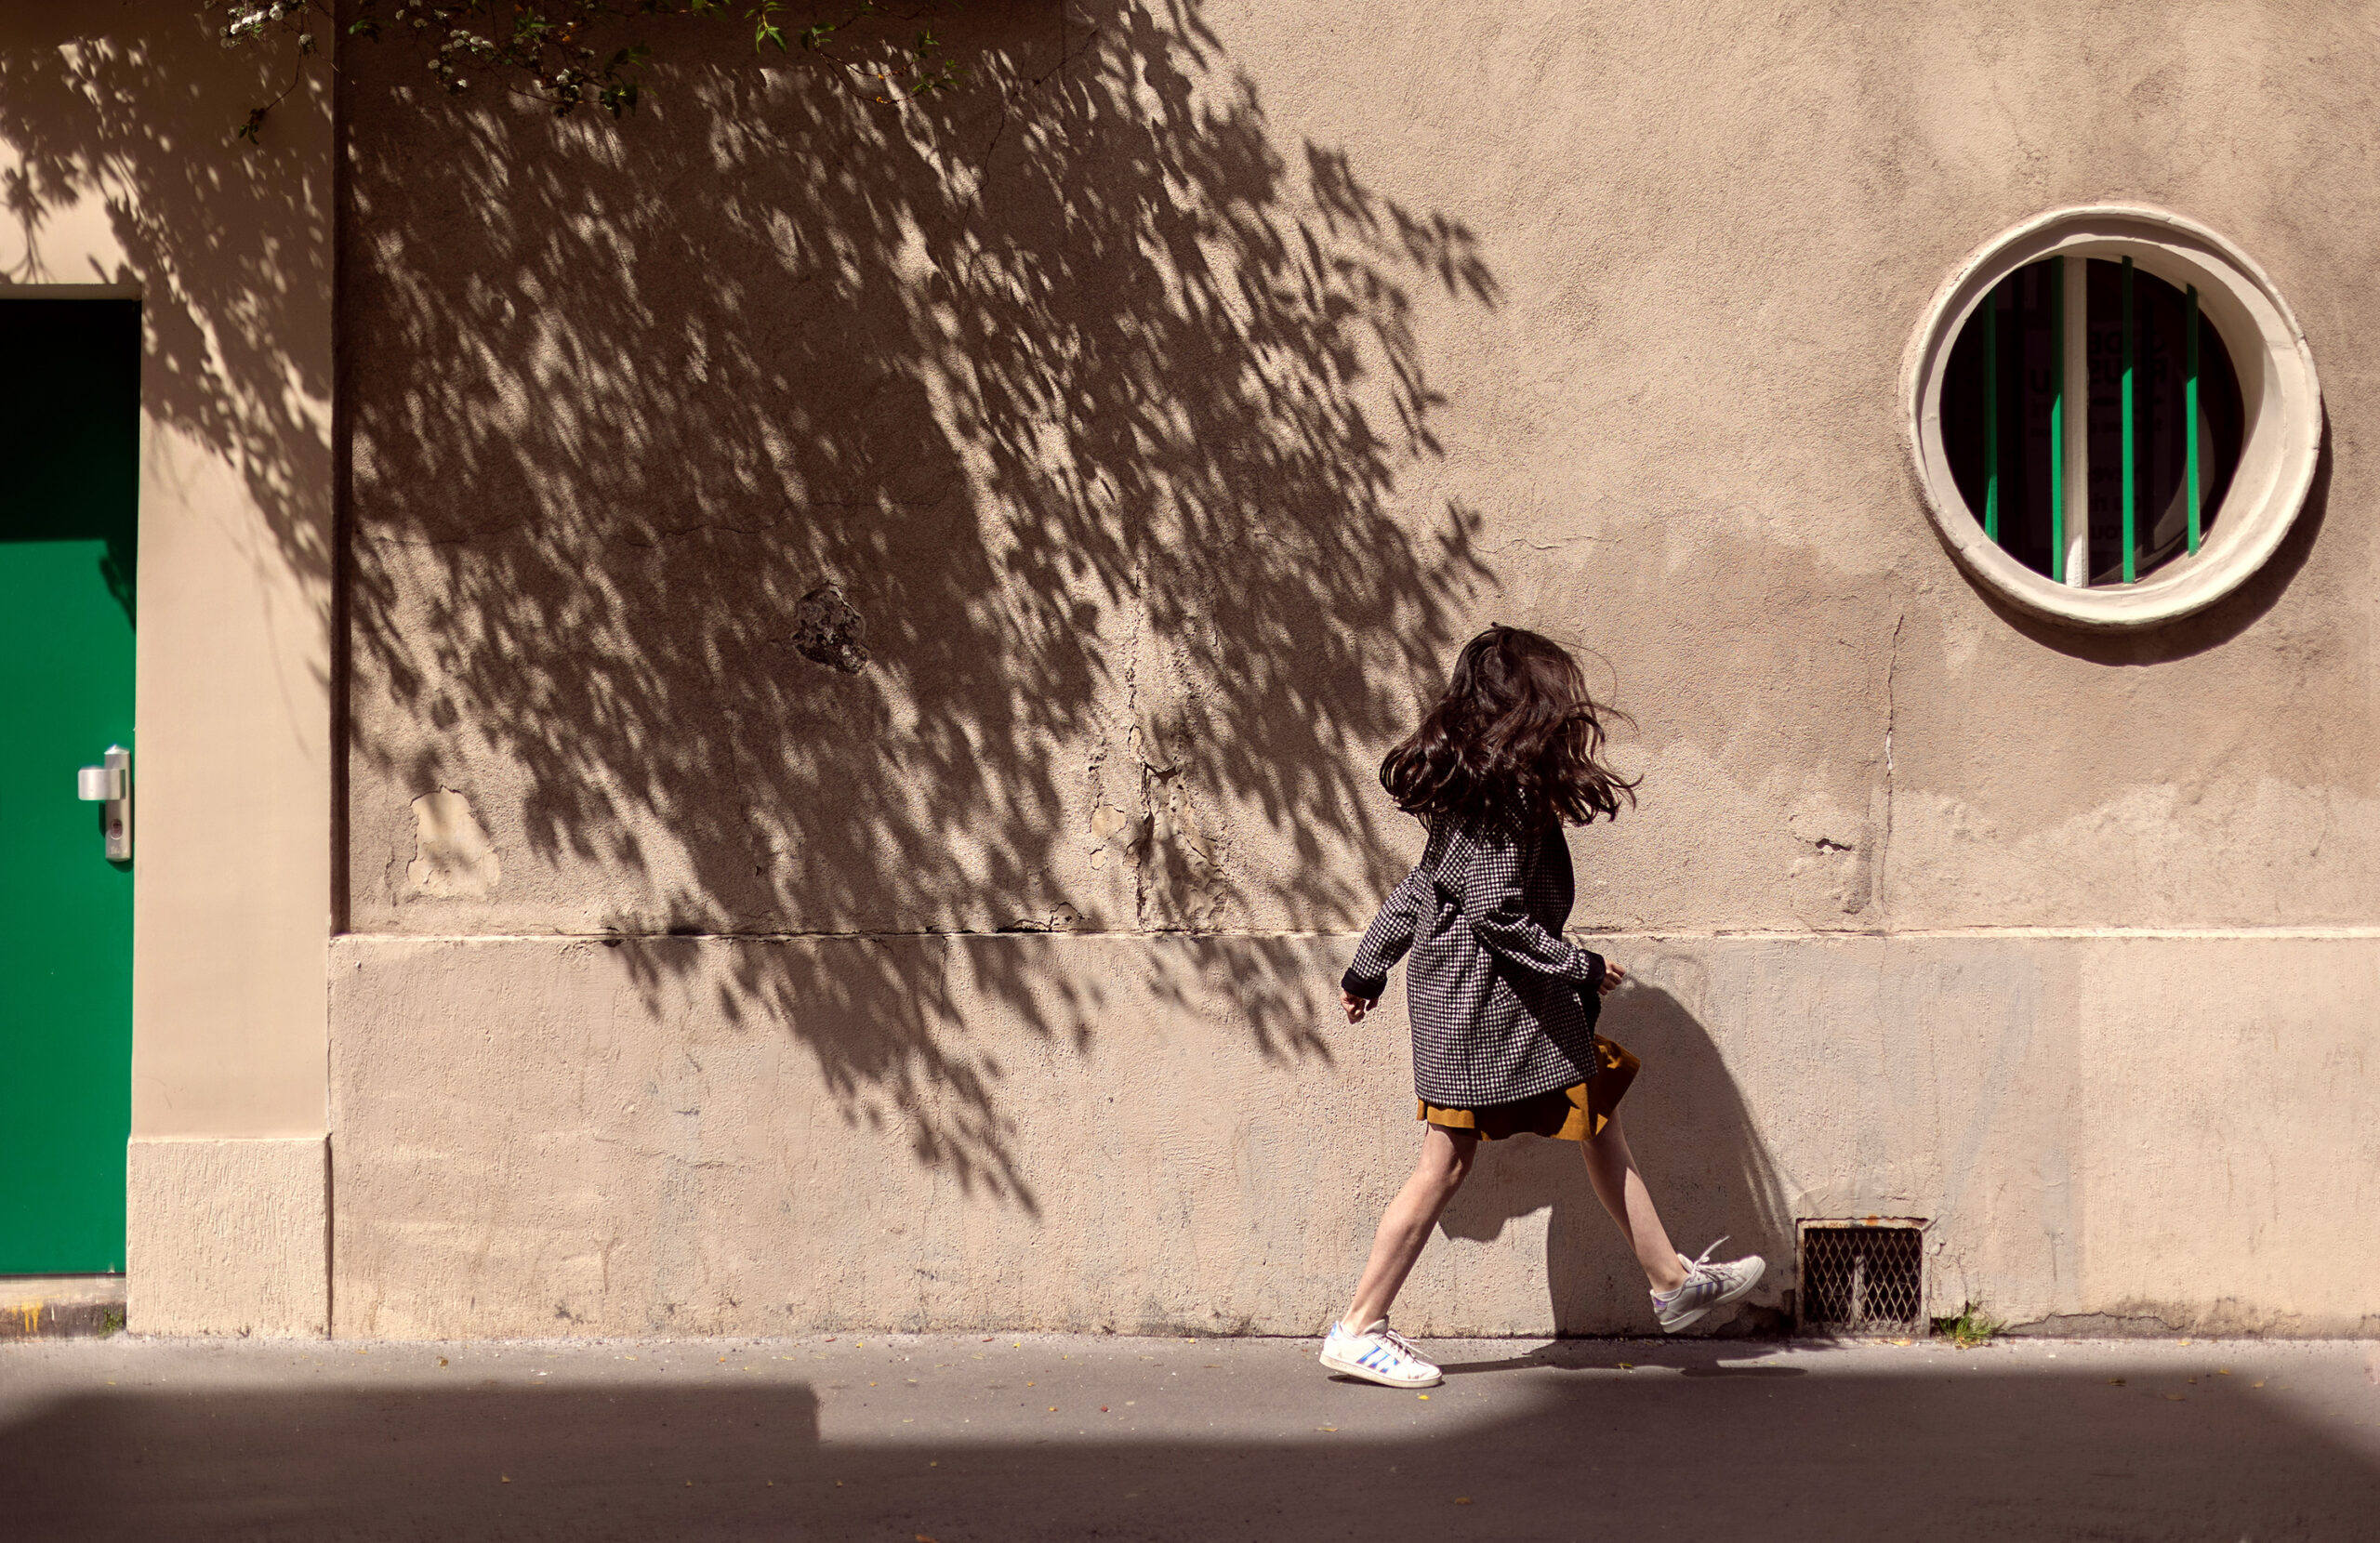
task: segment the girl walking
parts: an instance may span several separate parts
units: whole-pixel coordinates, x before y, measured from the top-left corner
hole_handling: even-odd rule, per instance
[[[1686,1259],[1673,1247],[1632,1155],[1615,1111],[1641,1062],[1593,1031],[1602,997],[1624,980],[1624,969],[1562,938],[1574,899],[1574,874],[1562,826],[1614,817],[1633,789],[1601,761],[1606,710],[1592,700],[1578,664],[1551,639],[1495,625],[1463,647],[1444,696],[1381,766],[1381,781],[1398,806],[1428,827],[1423,855],[1373,919],[1342,983],[1347,1021],[1358,1023],[1382,997],[1391,968],[1410,951],[1407,984],[1422,1148],[1417,1167],[1384,1214],[1352,1303],[1328,1334],[1320,1358],[1329,1369],[1392,1387],[1431,1387],[1442,1374],[1387,1324],[1390,1308],[1438,1219],[1469,1173],[1480,1143],[1526,1132],[1580,1143],[1590,1181],[1643,1267],[1661,1329],[1673,1333],[1752,1289],[1765,1268],[1758,1256],[1725,1262]]]

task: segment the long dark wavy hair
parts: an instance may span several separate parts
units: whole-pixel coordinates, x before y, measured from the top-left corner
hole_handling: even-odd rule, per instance
[[[1443,816],[1481,824],[1521,837],[1537,837],[1563,824],[1589,824],[1598,815],[1615,819],[1622,800],[1633,806],[1635,781],[1621,779],[1602,758],[1607,721],[1629,721],[1625,715],[1591,698],[1581,668],[1562,646],[1532,631],[1495,624],[1464,645],[1445,692],[1413,733],[1389,752],[1380,770],[1381,782],[1400,809],[1429,824]]]

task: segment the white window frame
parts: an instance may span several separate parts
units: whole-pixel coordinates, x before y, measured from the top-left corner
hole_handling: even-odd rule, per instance
[[[2205,609],[2239,587],[2272,555],[2302,508],[2317,470],[2323,420],[2320,393],[2310,351],[2293,312],[2260,267],[2224,236],[2177,213],[2144,205],[2104,204],[2061,208],[2025,221],[1985,242],[1937,292],[1920,320],[1904,359],[1901,381],[1902,426],[1927,509],[1941,537],[1964,569],[1984,587],[2033,614],[2090,628],[2120,629],[2162,624]],[[2201,547],[2130,585],[2062,584],[2031,570],[1991,541],[1958,488],[1944,447],[1940,413],[1943,376],[1952,347],[1977,305],[2005,278],[2032,262],[2059,256],[2116,261],[2126,258],[2178,289],[2197,288],[2202,313],[2219,333],[2239,377],[2242,410],[2241,453],[2218,514]],[[2087,500],[2069,502],[2075,514],[2069,538],[2086,542]],[[2082,473],[2069,457],[2067,485],[2077,486]],[[2082,362],[2069,347],[2069,374]],[[2082,320],[2069,310],[2069,331]]]

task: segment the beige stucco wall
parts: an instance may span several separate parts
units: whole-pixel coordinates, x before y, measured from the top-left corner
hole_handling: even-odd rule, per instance
[[[136,1135],[128,1144],[127,1210],[135,1221],[128,1235],[126,1322],[133,1331],[149,1334],[322,1338],[328,1330],[329,1192],[325,1137],[152,1138]]]
[[[401,52],[356,49],[343,340],[356,364],[351,916],[332,964],[337,1333],[721,1332],[846,1324],[1308,1330],[1337,1305],[1414,1143],[1399,1021],[1334,1026],[1330,984],[1369,908],[1415,848],[1370,772],[1455,645],[1489,619],[1536,626],[1600,653],[1599,679],[1638,719],[1620,753],[1645,779],[1638,811],[1578,837],[1583,925],[1642,972],[1612,1023],[1650,1062],[1629,1120],[1682,1241],[1730,1233],[1786,1261],[1794,1215],[1927,1216],[1935,1306],[2079,1325],[2372,1333],[2376,851],[2371,253],[2380,243],[2372,36],[2304,7],[1519,6],[1448,23],[1436,8],[967,7],[946,31],[979,71],[969,90],[899,114],[718,33],[662,29],[655,95],[622,126],[419,98]],[[1895,377],[1926,297],[1978,241],[2043,208],[2112,199],[2171,206],[2239,241],[2296,308],[2329,389],[2328,452],[2308,508],[2265,575],[2208,613],[2131,639],[2075,637],[1999,609],[1962,577],[1931,532],[1896,432]],[[1401,1324],[1486,1332],[1640,1328],[1643,1316],[1565,1149],[1499,1152],[1415,1277]],[[851,608],[868,662],[819,636]]]
[[[994,82],[900,120],[723,46],[717,69],[664,74],[652,110],[619,130],[512,112],[459,122],[361,87],[354,345],[376,361],[355,417],[368,645],[353,833],[357,926],[400,931],[985,928],[1077,914],[1097,927],[1355,925],[1408,844],[1368,777],[1424,672],[1485,619],[1529,621],[1599,650],[1640,726],[1644,812],[1596,844],[1596,924],[1657,928],[2352,924],[2373,916],[2373,684],[2362,369],[2374,205],[2359,176],[2367,38],[2317,17],[2219,6],[2187,18],[2101,7],[1696,11],[1638,5],[1506,10],[1452,49],[1430,12],[1331,32],[1296,7],[1200,7],[1205,44],[1125,8],[1050,88],[1009,101]],[[1893,408],[1903,345],[1933,287],[1980,239],[2041,208],[2118,197],[2182,209],[2241,241],[2294,304],[2332,388],[2328,474],[2268,581],[2195,622],[2127,641],[2074,638],[1997,612],[1948,563],[1915,499]],[[486,896],[422,890],[413,800],[445,785],[470,798],[504,862]],[[794,652],[794,600],[830,579],[866,619],[875,663],[845,678]],[[957,36],[1032,68],[1061,46],[1039,9],[995,7]],[[1151,822],[1138,874],[1101,837],[1119,820]],[[463,196],[411,168],[459,149]]]
[[[271,135],[253,149],[231,138],[247,110],[280,89],[263,60],[225,54],[194,7],[158,0],[94,15],[11,7],[0,30],[0,171],[11,185],[10,218],[0,221],[0,269],[12,287],[107,284],[143,302],[132,1128],[127,1237],[131,1325],[192,1332],[318,1332],[324,1319],[324,959],[331,909],[331,488],[330,126],[326,86],[317,78],[273,110]],[[287,1160],[289,1139],[314,1160]]]
[[[747,1334],[868,1326],[1310,1334],[1338,1310],[1415,1144],[1400,1003],[1361,1027],[1326,1026],[1325,989],[1340,939],[963,938],[882,940],[342,940],[334,951],[337,1332],[349,1335]],[[1926,935],[1612,938],[1639,973],[1609,1005],[1606,1029],[1648,1062],[1626,1110],[1640,1157],[1679,1242],[1696,1250],[1723,1233],[1778,1263],[1752,1300],[1774,1309],[1792,1286],[1792,1217],[1925,1216],[1933,1312],[1953,1314],[1970,1295],[2016,1321],[2085,1330],[2349,1334],[2380,1332],[2359,1248],[2380,1200],[2380,1100],[2365,1009],[2380,982],[2373,939]],[[1397,1308],[1408,1330],[1448,1333],[1646,1332],[1642,1286],[1567,1145],[1526,1140],[1488,1151]],[[1003,983],[1029,970],[1064,977],[1069,992],[1020,1011]],[[2204,972],[2265,983],[2244,1007],[2202,990]]]

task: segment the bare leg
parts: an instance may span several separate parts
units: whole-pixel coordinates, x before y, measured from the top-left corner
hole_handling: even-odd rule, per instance
[[[1474,1134],[1453,1132],[1434,1125],[1426,1127],[1423,1150],[1413,1172],[1389,1206],[1378,1228],[1370,1255],[1343,1323],[1351,1333],[1359,1332],[1386,1314],[1446,1207],[1461,1185],[1474,1159],[1479,1140]]]
[[[1665,1294],[1677,1288],[1686,1280],[1686,1272],[1659,1218],[1615,1114],[1599,1134],[1580,1143],[1589,1175],[1596,1194],[1631,1245],[1653,1291]]]

